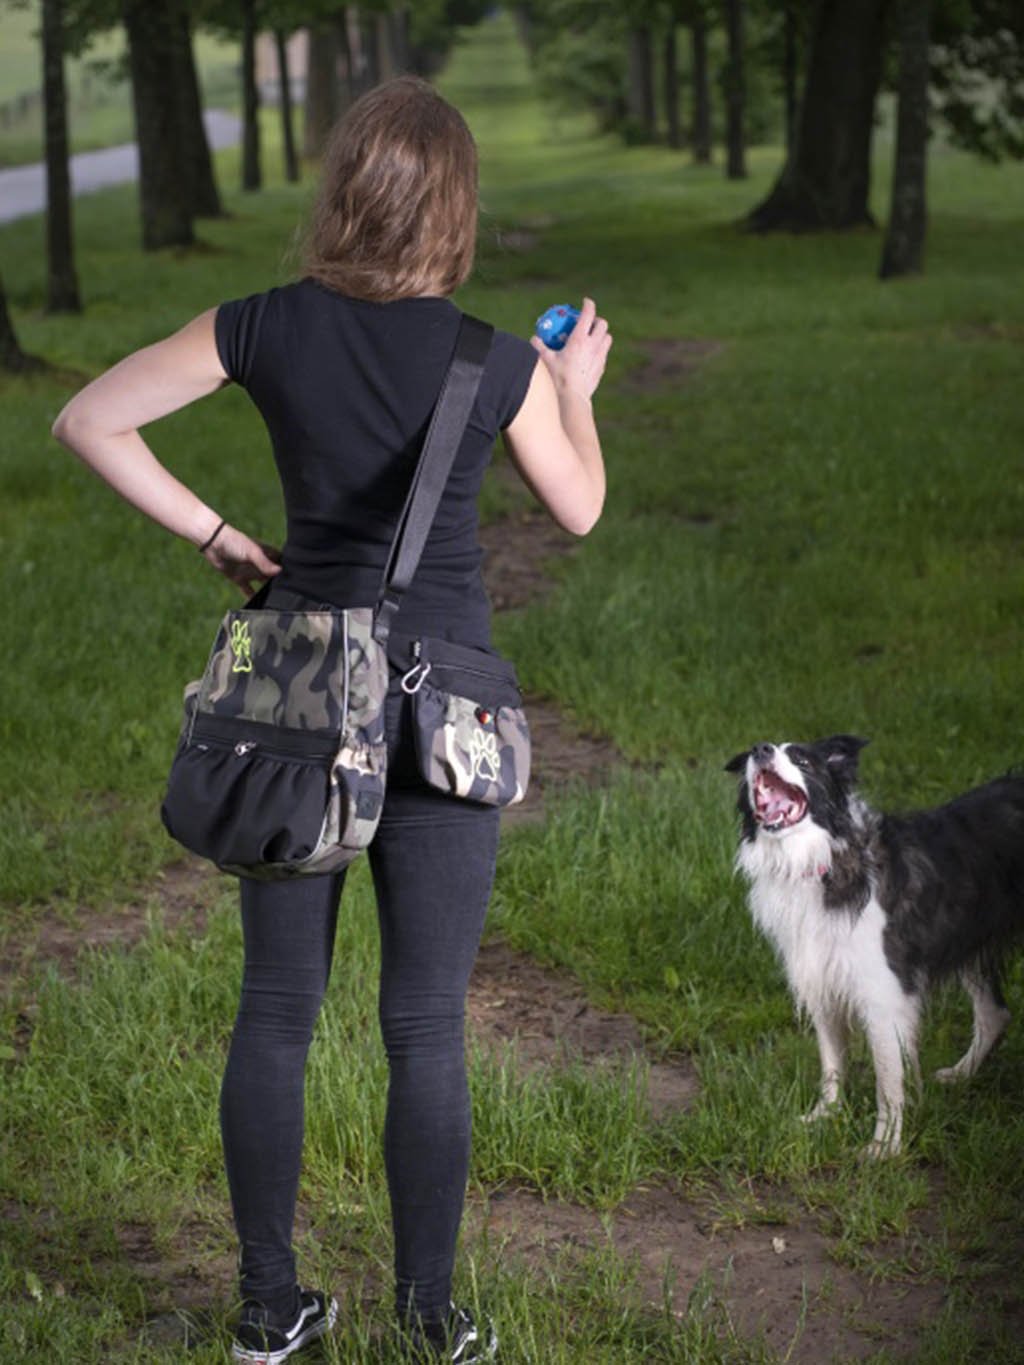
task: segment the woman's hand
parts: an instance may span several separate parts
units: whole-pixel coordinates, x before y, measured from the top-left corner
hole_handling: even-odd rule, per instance
[[[606,319],[597,316],[596,305],[592,299],[584,297],[578,320],[563,349],[551,351],[538,336],[531,337],[531,344],[541,357],[559,390],[569,390],[589,400],[601,381],[612,339]]]
[[[202,553],[204,557],[211,566],[241,588],[246,596],[251,596],[261,582],[280,573],[280,551],[273,547],[255,541],[230,525],[225,524],[213,541]]]

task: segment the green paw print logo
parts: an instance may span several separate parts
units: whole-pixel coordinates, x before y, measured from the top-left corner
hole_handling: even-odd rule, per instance
[[[230,637],[230,645],[233,655],[232,673],[249,673],[253,672],[252,645],[248,622],[236,619],[232,623]]]

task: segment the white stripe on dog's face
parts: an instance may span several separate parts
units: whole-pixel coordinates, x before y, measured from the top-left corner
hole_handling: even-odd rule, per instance
[[[808,792],[804,775],[804,751],[799,745],[788,743],[781,744],[759,743],[752,748],[748,757],[746,777],[751,808],[755,821],[767,834],[782,835],[800,823],[808,812]]]

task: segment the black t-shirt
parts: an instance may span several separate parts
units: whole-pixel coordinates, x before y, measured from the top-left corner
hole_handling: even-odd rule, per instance
[[[340,607],[371,606],[376,602],[388,552],[438,393],[452,355],[461,313],[450,301],[437,297],[378,303],[348,298],[309,279],[221,305],[216,316],[216,343],[226,374],[246,389],[267,425],[284,494],[287,528],[279,585]],[[525,396],[537,358],[527,341],[496,330],[476,401],[414,580],[403,601],[396,626],[403,631],[436,635],[470,644],[489,643],[489,607],[480,572],[482,554],[477,541],[477,496],[497,433],[513,420]]]

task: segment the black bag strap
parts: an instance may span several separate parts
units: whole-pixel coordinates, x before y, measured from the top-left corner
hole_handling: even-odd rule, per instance
[[[494,328],[470,315],[462,315],[452,360],[442,386],[390,550],[375,613],[374,636],[379,643],[386,644],[395,614],[417,568],[440,501],[463,436],[482,377]]]

